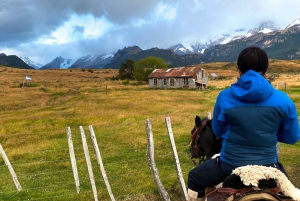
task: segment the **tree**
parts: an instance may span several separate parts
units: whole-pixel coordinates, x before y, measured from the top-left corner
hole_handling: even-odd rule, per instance
[[[119,78],[123,80],[124,79],[133,79],[134,77],[133,78],[134,66],[134,61],[129,59],[128,58],[124,64],[123,62],[119,70]]]
[[[142,59],[138,62],[135,63],[134,68],[134,78],[139,81],[148,81],[148,77],[154,69],[163,68],[167,68],[168,66],[166,62],[163,59],[151,56],[144,59]]]

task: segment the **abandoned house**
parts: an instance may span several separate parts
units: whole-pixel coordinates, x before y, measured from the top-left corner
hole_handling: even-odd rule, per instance
[[[164,89],[171,88],[197,88],[199,89],[206,88],[208,83],[208,77],[209,75],[202,67],[198,66],[195,66],[191,67],[181,67],[177,68],[159,69],[155,69],[148,77],[149,88],[160,88]]]

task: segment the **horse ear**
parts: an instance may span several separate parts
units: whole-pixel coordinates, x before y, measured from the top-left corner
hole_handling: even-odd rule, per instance
[[[197,115],[196,114],[195,123],[198,127],[199,126],[201,122],[201,118]]]

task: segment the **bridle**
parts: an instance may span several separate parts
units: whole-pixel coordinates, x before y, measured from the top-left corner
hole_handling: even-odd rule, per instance
[[[199,163],[203,162],[205,159],[206,154],[200,149],[199,149],[198,145],[197,135],[199,132],[199,136],[198,137],[200,137],[201,132],[207,123],[208,120],[205,120],[201,122],[200,126],[195,126],[193,130],[195,130],[192,135],[190,139],[185,145],[186,146],[188,146],[191,142],[191,147],[194,146],[195,148],[195,152],[197,156],[200,160]],[[190,157],[190,158],[195,165],[196,167],[197,165],[195,161],[193,156]]]

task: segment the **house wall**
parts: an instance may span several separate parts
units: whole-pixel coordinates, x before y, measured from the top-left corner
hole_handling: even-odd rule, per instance
[[[154,78],[149,78],[149,88],[159,88],[163,89],[172,88],[196,88],[195,79],[191,78],[187,78],[188,82],[188,84],[187,86],[184,82],[184,78]],[[173,79],[174,81],[174,86],[171,86],[172,80]],[[157,84],[155,86],[155,79]],[[166,84],[164,80],[164,79],[166,79]]]
[[[197,80],[195,81],[205,84],[207,87],[208,83],[209,74],[203,69],[201,70],[197,73]]]

